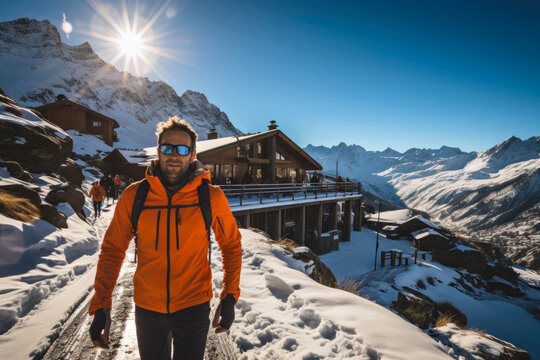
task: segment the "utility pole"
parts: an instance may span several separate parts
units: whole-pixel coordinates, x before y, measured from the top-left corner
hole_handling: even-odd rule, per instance
[[[380,200],[377,200],[378,208],[378,213],[377,228],[376,239],[376,243],[374,267],[374,271],[376,271],[377,257],[378,250],[379,244],[379,240],[380,214]]]

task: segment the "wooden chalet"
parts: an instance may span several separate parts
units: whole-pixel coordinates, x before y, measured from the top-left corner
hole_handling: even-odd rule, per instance
[[[64,98],[56,102],[34,108],[39,111],[45,119],[65,130],[73,129],[83,133],[95,135],[103,140],[107,145],[111,146],[116,139],[116,134],[114,129],[119,127],[119,123],[115,120],[81,105]]]
[[[441,249],[448,250],[449,246],[449,239],[445,236],[436,231],[431,228],[425,228],[412,233],[411,235],[413,239],[413,246],[417,249],[422,251],[426,251],[441,250]]]
[[[196,145],[197,157],[211,173],[213,184],[242,184],[259,183],[268,184],[302,182],[305,178],[306,170],[322,170],[322,166],[312,158],[290,139],[278,129],[276,124],[272,122],[267,131],[259,133],[219,138],[213,129],[208,135],[209,139],[198,141]],[[103,159],[105,169],[119,169],[112,171],[131,176],[137,181],[144,176],[144,172],[151,160],[157,158],[156,147],[152,147],[136,151],[117,149],[109,154]]]
[[[207,140],[197,142],[197,158],[208,168],[212,175],[212,182],[216,184],[287,183],[303,182],[306,177],[306,170],[322,170],[322,166],[312,158],[281,131],[277,129],[276,121],[272,121],[266,132],[221,138],[215,138],[215,131],[210,132]]]

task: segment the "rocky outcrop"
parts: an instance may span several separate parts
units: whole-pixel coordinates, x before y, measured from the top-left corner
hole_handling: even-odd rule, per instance
[[[300,260],[307,263],[308,268],[312,266],[312,271],[309,275],[312,279],[323,285],[328,286],[333,288],[337,288],[337,281],[334,275],[330,269],[322,262],[320,260],[317,255],[310,250],[305,247],[304,251],[298,252],[293,252],[293,258]]]
[[[452,323],[449,323],[444,326],[428,330],[429,335],[433,337],[447,346],[451,347],[455,355],[461,359],[479,359],[502,360],[530,360],[531,356],[524,350],[517,347],[512,344],[477,330],[467,329],[463,329]],[[465,338],[469,339],[469,341],[459,341]]]
[[[0,167],[5,167],[10,174],[15,178],[19,179],[26,182],[32,183],[35,181],[34,180],[31,174],[23,169],[20,165],[20,164],[15,161],[0,161]]]
[[[426,329],[435,324],[440,317],[451,319],[457,324],[462,327],[466,326],[468,321],[466,315],[449,302],[436,303],[427,296],[416,290],[405,287],[398,294],[398,299],[392,304],[391,308],[396,311],[412,323],[423,329]]]
[[[433,260],[448,266],[458,268],[463,268],[471,273],[480,275],[484,280],[490,280],[494,277],[497,276],[513,284],[517,284],[518,275],[513,269],[508,266],[500,259],[494,259],[490,257],[482,251],[473,249],[454,248],[448,251],[441,250],[433,252]]]
[[[67,158],[65,163],[61,165],[57,173],[72,184],[76,186],[80,187],[84,178],[81,167],[71,159]]]
[[[52,205],[42,203],[39,193],[39,187],[30,187],[20,184],[9,184],[0,186],[0,190],[19,200],[26,200],[40,211],[34,215],[44,220],[59,228],[67,228],[67,216],[63,213],[59,211]],[[0,208],[0,212],[6,216],[15,218],[19,220],[24,220],[12,215],[11,210],[3,205]]]
[[[392,304],[391,308],[395,310],[410,322],[418,326],[422,329],[426,329],[431,326],[436,315],[435,304],[430,298],[423,294],[412,289],[407,288],[398,293],[398,300]]]
[[[45,199],[47,202],[55,206],[62,202],[69,203],[73,209],[75,213],[84,216],[83,208],[85,203],[85,196],[82,191],[70,184],[65,183],[60,185],[51,186],[51,190],[47,195]]]

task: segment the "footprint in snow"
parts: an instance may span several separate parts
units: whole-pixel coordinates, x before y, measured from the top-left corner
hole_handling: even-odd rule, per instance
[[[336,325],[332,322],[328,320],[323,320],[318,329],[319,332],[323,338],[330,340],[334,340],[336,337],[336,330],[338,329]]]
[[[266,273],[265,276],[266,285],[269,290],[273,296],[279,299],[284,302],[287,302],[288,298],[294,291],[294,289],[277,276]]]
[[[304,308],[300,312],[299,316],[303,323],[309,327],[314,329],[314,328],[318,327],[321,321],[321,319],[319,315],[312,309],[308,309]]]

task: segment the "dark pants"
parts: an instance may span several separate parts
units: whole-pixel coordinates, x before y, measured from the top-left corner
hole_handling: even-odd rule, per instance
[[[173,360],[179,360],[183,359],[190,360],[196,360],[203,359],[206,345],[206,340],[210,322],[209,318],[210,306],[208,302],[188,308],[169,314],[160,313],[144,309],[136,306],[135,315],[137,338],[140,356],[141,360],[170,360],[170,340],[172,336],[174,350]]]
[[[95,201],[93,202],[94,208],[94,210],[95,216],[99,216],[101,211],[101,206],[102,202],[100,200],[99,202]]]

